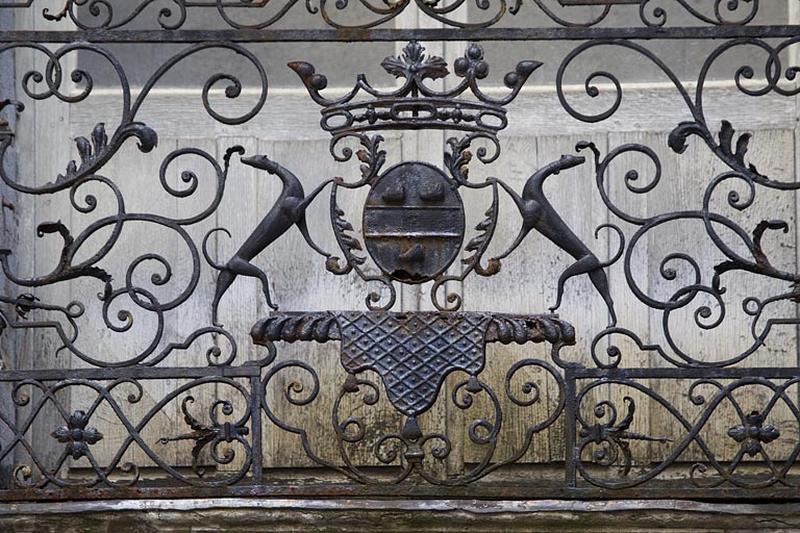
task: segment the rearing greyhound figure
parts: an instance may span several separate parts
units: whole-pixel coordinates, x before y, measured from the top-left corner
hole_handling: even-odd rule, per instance
[[[261,282],[267,305],[274,310],[279,308],[271,301],[267,275],[250,261],[264,250],[293,226],[297,226],[307,243],[316,251],[326,257],[331,256],[319,248],[310,237],[307,226],[305,214],[306,208],[313,200],[332,180],[326,180],[306,197],[300,181],[294,174],[279,164],[271,160],[265,155],[258,155],[240,159],[244,164],[265,171],[278,177],[283,182],[283,188],[274,205],[230,260],[223,266],[214,263],[206,251],[206,240],[215,231],[223,231],[230,236],[229,232],[223,228],[217,228],[206,235],[203,244],[203,249],[207,262],[220,271],[212,306],[212,321],[215,326],[222,327],[218,320],[218,307],[221,300],[238,275],[258,278]]]
[[[613,263],[617,258],[602,264],[586,245],[580,240],[559,215],[544,195],[543,184],[548,177],[558,174],[563,170],[571,169],[584,163],[585,157],[570,155],[564,155],[557,161],[551,163],[540,169],[529,178],[524,187],[521,196],[500,180],[495,181],[506,190],[519,208],[522,219],[522,227],[518,236],[508,250],[495,259],[503,259],[515,250],[533,228],[577,260],[563,272],[558,281],[556,304],[549,309],[554,311],[559,308],[562,301],[565,282],[572,277],[586,273],[606,303],[610,314],[610,325],[615,325],[617,320],[613,301],[611,297],[607,277],[603,269]]]

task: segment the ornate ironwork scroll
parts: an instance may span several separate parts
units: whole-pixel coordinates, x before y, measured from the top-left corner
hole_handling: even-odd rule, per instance
[[[776,257],[774,242],[795,247],[796,220],[736,218],[768,195],[794,195],[800,186],[793,175],[773,175],[752,162],[759,134],[708,111],[711,72],[742,49],[755,50],[763,65],[736,65],[731,87],[741,98],[797,97],[799,27],[762,23],[760,1],[536,0],[530,3],[445,1],[282,2],[65,0],[58,10],[38,7],[37,0],[0,2],[0,12],[35,11],[38,27],[0,33],[0,54],[23,52],[37,57],[36,68],[17,79],[17,95],[0,95],[0,175],[5,189],[21,197],[66,198],[68,210],[93,219],[83,227],[69,219],[38,221],[37,238],[49,243],[48,273],[24,274],[18,265],[31,248],[0,244],[0,264],[8,291],[0,294],[0,340],[30,337],[12,345],[0,378],[0,498],[15,499],[268,494],[615,497],[798,497],[800,367],[762,366],[776,331],[797,331],[800,275]],[[110,164],[132,142],[145,155],[159,147],[160,124],[143,121],[141,110],[162,79],[202,52],[225,54],[252,71],[253,87],[228,72],[210,73],[198,93],[209,120],[234,128],[262,119],[268,92],[267,67],[251,43],[283,41],[402,41],[403,49],[380,62],[386,77],[378,84],[359,74],[346,92],[330,90],[323,68],[299,59],[288,64],[320,112],[319,127],[330,137],[329,154],[309,154],[340,163],[340,175],[306,181],[282,162],[232,143],[218,154],[196,147],[173,148],[161,162],[152,195],[176,199],[197,198],[201,183],[213,184],[208,203],[193,213],[133,211]],[[684,208],[661,192],[670,179],[656,147],[635,143],[600,145],[589,138],[518,178],[485,176],[486,166],[502,159],[502,134],[516,118],[513,105],[528,83],[547,84],[548,67],[555,73],[554,92],[566,116],[588,125],[619,118],[626,90],[621,73],[595,68],[581,79],[583,95],[607,104],[590,112],[579,106],[567,82],[590,57],[624,53],[641,60],[662,75],[685,109],[687,119],[673,125],[665,147],[678,159],[700,144],[724,171],[708,178],[694,208]],[[28,158],[15,136],[40,101],[68,106],[92,102],[95,75],[86,66],[67,67],[74,54],[96,55],[116,77],[119,113],[79,134],[55,176],[24,176],[9,165],[13,152]],[[362,282],[364,309],[294,310],[292,294],[273,287],[273,272],[260,268],[259,256],[296,231],[327,274]],[[547,309],[517,315],[470,308],[459,288],[491,278],[515,292],[522,284],[504,269],[530,240],[549,241],[569,261],[563,271],[530,272],[543,287],[552,282]],[[214,227],[233,173],[246,167],[280,181],[280,193],[229,256],[220,257],[217,239],[235,235],[230,227]],[[586,239],[553,199],[554,175],[587,168],[607,217],[594,228],[594,237],[609,236],[607,249]],[[251,341],[244,347],[218,311],[242,277],[254,278],[267,313],[252,326]],[[665,227],[678,234],[690,225],[699,227],[714,251],[691,254],[678,249],[652,259],[663,285],[641,283],[639,260]],[[390,151],[389,131],[443,130],[448,136],[439,161],[407,161]],[[111,45],[143,47],[154,42],[183,45],[138,87]],[[690,78],[650,44],[650,40],[702,39],[714,46]],[[574,280],[583,276],[602,308],[599,329],[557,314]],[[125,250],[123,236],[136,228],[167,230],[180,245],[181,260],[155,249]],[[489,85],[491,40],[518,41],[516,65],[502,76],[502,87]],[[339,344],[336,365],[284,354],[289,343]],[[322,475],[303,485],[282,477],[280,459],[296,451]],[[436,30],[394,30],[389,22],[406,9],[416,9],[446,26]],[[738,339],[738,349],[721,349],[712,356],[685,335],[691,329]],[[419,38],[472,41],[451,62],[427,51]],[[547,466],[513,477],[506,466],[532,463],[533,450],[543,442],[564,444],[549,451]],[[574,43],[557,65],[548,65],[529,43],[556,40]],[[141,349],[115,348],[114,338],[133,332],[140,320],[153,326]],[[624,296],[657,317],[642,329],[620,310]],[[308,221],[312,211],[327,218],[335,240],[327,244],[312,237]],[[400,288],[412,286],[428,296],[427,311],[401,307]],[[324,29],[280,27],[287,14],[305,10],[309,20],[322,18]],[[51,302],[41,288],[77,283],[92,289]],[[521,220],[506,244],[496,237],[506,208]],[[194,12],[218,16],[215,29],[188,29]],[[297,450],[272,450],[265,435],[296,439]],[[174,325],[189,308],[195,317],[190,333],[177,337]],[[36,357],[53,368],[30,368],[21,361],[43,345],[49,351]],[[519,29],[504,23],[532,11],[537,25]],[[178,353],[202,354],[203,366],[180,367]],[[98,345],[85,340],[88,317],[106,341]],[[110,258],[122,251],[131,255],[123,272],[113,270]],[[493,354],[492,343],[515,346],[512,360]],[[220,93],[231,102],[250,102],[233,114],[218,102]],[[478,221],[469,220],[466,195],[481,205]],[[623,29],[608,23],[617,12],[636,21]],[[749,290],[751,280],[769,283],[767,296]],[[579,338],[589,339],[590,354],[575,354]],[[620,189],[639,201],[619,202]],[[657,215],[636,207],[663,206]]]
[[[465,0],[446,2],[439,0],[393,0],[330,3],[325,0],[305,1],[305,16],[310,19],[321,18],[325,25],[335,28],[371,28],[387,23],[407,9],[418,9],[427,16],[449,26],[463,28],[482,28],[489,27],[525,11],[534,11],[537,16],[557,25],[567,27],[590,27],[600,24],[618,10],[635,5],[642,25],[653,28],[664,27],[674,18],[683,15],[706,24],[718,26],[740,26],[749,24],[758,16],[760,0],[743,0],[735,1],[711,0],[701,7],[688,0],[678,0],[672,3],[653,0],[608,0],[604,2],[587,2],[583,0],[535,0],[529,5],[523,5],[522,0],[485,2],[478,1],[471,5]],[[42,20],[55,24],[65,19],[85,30],[107,30],[121,28],[142,20],[166,30],[176,30],[185,26],[190,14],[200,10],[214,12],[225,26],[237,29],[265,29],[279,22],[289,14],[303,10],[302,6],[295,7],[297,0],[283,0],[279,6],[271,6],[267,0],[241,2],[230,0],[171,0],[164,2],[149,0],[139,0],[121,5],[104,0],[65,0],[60,10],[41,9]],[[38,1],[34,0],[7,1],[1,6],[36,9]],[[461,15],[471,8],[481,15],[477,21],[466,23]],[[600,5],[601,9],[595,12],[588,11],[584,5]]]

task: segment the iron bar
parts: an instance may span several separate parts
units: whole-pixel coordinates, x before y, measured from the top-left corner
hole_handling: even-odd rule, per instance
[[[673,40],[719,40],[739,38],[788,38],[800,34],[800,25],[772,25],[772,26],[674,27],[655,28],[597,27],[584,28],[576,27],[510,28],[464,28],[456,30],[445,28],[393,29],[385,28],[359,29],[267,29],[255,30],[245,29],[227,30],[99,30],[77,31],[42,30],[21,30],[0,32],[0,42],[82,43],[157,43],[172,44],[204,42],[264,43],[273,42],[402,42],[411,40],[430,41],[581,41],[592,39]]]

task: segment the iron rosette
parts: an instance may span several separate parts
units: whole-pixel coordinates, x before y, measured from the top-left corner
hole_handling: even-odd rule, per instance
[[[682,379],[678,377],[644,379],[640,375],[586,383],[578,391],[576,405],[578,436],[573,454],[579,479],[588,484],[607,489],[624,490],[660,483],[677,488],[674,480],[684,478],[695,488],[710,490],[726,487],[755,490],[778,486],[797,487],[792,471],[798,452],[796,437],[800,421],[796,400],[797,378],[786,379],[748,376],[746,372],[736,372],[740,377],[717,375],[699,379]],[[724,439],[714,423],[719,418],[739,421],[724,431]],[[598,388],[609,385],[610,394],[606,395]],[[677,388],[685,399],[676,400],[674,394]]]

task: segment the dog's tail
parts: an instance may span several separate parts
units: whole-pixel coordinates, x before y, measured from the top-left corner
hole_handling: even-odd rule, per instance
[[[595,231],[595,239],[599,238],[600,231],[607,228],[610,229],[616,233],[619,239],[619,243],[618,248],[614,255],[611,258],[604,262],[599,262],[597,268],[604,269],[614,264],[620,259],[624,252],[626,243],[626,239],[624,234],[620,228],[613,224],[605,223],[598,226]]]
[[[208,241],[211,236],[217,232],[221,231],[225,233],[229,238],[232,237],[230,231],[225,228],[221,227],[217,227],[212,229],[204,236],[201,249],[204,257],[207,263],[213,268],[220,271],[228,270],[225,266],[215,262],[212,258],[207,248]]]

